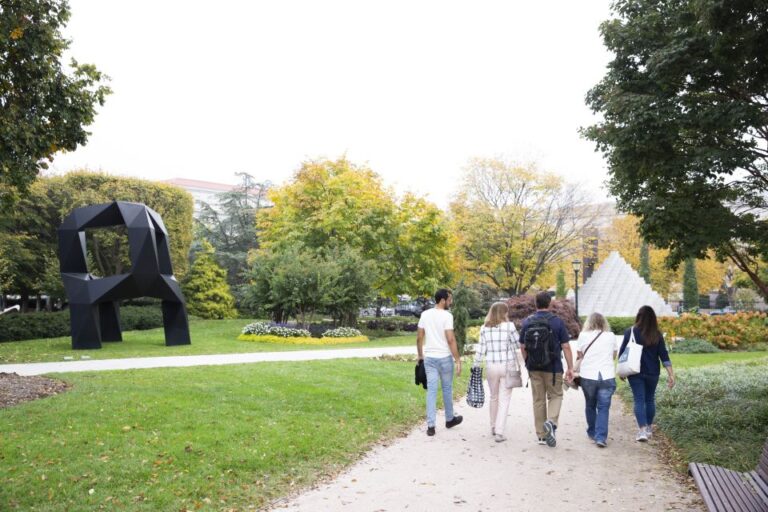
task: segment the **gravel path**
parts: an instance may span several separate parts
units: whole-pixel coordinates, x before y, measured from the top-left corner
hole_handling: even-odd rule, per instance
[[[564,399],[556,448],[536,445],[533,426],[530,388],[514,390],[506,432],[508,441],[496,444],[491,437],[487,405],[481,409],[469,408],[463,400],[456,405],[458,413],[464,415],[464,423],[450,430],[444,429],[439,415],[437,435],[431,438],[426,437],[423,425],[414,429],[407,437],[376,449],[336,479],[296,497],[274,504],[279,510],[302,511],[488,511],[495,510],[534,511],[633,511],[704,510],[697,493],[688,482],[662,464],[656,442],[641,444],[634,441],[635,427],[633,419],[622,411],[623,405],[616,396],[611,412],[608,449],[597,448],[586,436],[583,415],[584,400],[581,392],[567,391]]]

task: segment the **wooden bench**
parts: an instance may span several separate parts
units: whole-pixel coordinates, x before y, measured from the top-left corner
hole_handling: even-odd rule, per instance
[[[742,473],[711,465],[693,463],[689,464],[689,473],[694,479],[707,507],[710,512],[768,512],[768,440],[764,446],[757,468],[753,471]]]

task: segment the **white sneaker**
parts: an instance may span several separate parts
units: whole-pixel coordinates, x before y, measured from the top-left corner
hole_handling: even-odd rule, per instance
[[[653,430],[652,426],[649,425],[645,427],[645,430],[647,438],[650,440],[653,434]]]
[[[495,434],[494,438],[495,442],[499,443],[502,442],[506,441],[506,437],[503,435],[499,434]]]
[[[639,442],[647,442],[648,440],[648,436],[645,429],[644,428],[639,430],[636,436],[636,441]]]

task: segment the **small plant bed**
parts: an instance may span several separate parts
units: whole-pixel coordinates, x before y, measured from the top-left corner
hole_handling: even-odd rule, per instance
[[[755,467],[768,433],[768,376],[768,357],[758,357],[758,353],[721,353],[717,354],[698,354],[672,355],[673,365],[678,368],[676,386],[670,391],[666,386],[663,374],[660,380],[657,393],[657,412],[656,423],[662,433],[673,443],[677,468],[681,473],[685,473],[689,462],[707,463],[738,471],[750,471]],[[618,387],[622,398],[631,410],[632,395],[628,385],[624,384]],[[752,358],[744,361],[728,361],[733,355]]]
[[[270,324],[266,322],[255,322],[244,327],[238,339],[242,341],[285,344],[310,345],[330,345],[367,342],[370,340],[358,330],[353,328],[343,327],[325,331],[321,337],[312,337],[308,330],[293,328]]]

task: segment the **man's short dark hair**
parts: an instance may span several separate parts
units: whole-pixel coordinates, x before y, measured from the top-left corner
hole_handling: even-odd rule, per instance
[[[434,297],[436,305],[437,304],[439,304],[441,300],[445,299],[446,301],[451,294],[452,294],[451,290],[444,288],[437,290]]]
[[[537,309],[545,309],[549,308],[551,301],[552,297],[548,291],[542,291],[535,296],[535,300]]]

